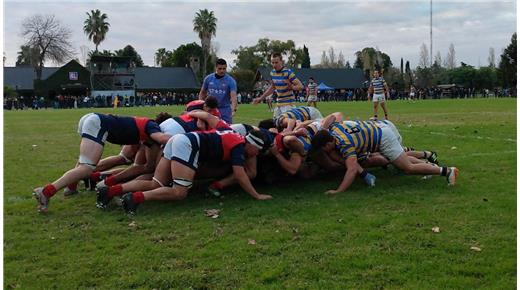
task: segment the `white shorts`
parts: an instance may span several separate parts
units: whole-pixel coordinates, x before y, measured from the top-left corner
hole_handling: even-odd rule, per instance
[[[199,146],[199,135],[192,133],[188,133],[184,134],[178,134],[170,138],[165,146],[163,150],[163,156],[167,159],[172,161],[176,161],[195,170],[198,168]]]
[[[186,133],[185,129],[175,120],[172,118],[170,118],[164,121],[159,125],[162,132],[169,135],[174,136],[174,135]]]
[[[310,115],[310,119],[313,120],[318,120],[323,119],[323,117],[321,113],[317,108],[311,107],[306,107],[309,109]]]
[[[385,102],[385,95],[383,94],[378,94],[374,93],[373,96],[373,102]]]
[[[108,133],[106,128],[102,128],[101,123],[99,116],[93,113],[85,114],[79,121],[78,126],[78,132],[82,138],[86,138],[91,140],[102,145],[103,146],[107,139]]]
[[[280,115],[294,108],[296,106],[290,105],[279,105],[281,106],[277,106],[274,108],[273,117],[274,119],[278,118]]]
[[[395,161],[400,155],[404,153],[404,151],[400,143],[400,134],[396,134],[389,124],[384,126],[381,126],[382,134],[380,145],[380,153],[383,155],[391,162]]]
[[[312,96],[314,95],[309,95],[307,101],[310,102],[316,102],[318,101],[318,97],[316,95]]]

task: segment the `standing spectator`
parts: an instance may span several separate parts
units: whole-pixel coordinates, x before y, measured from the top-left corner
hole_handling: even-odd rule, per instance
[[[210,74],[205,77],[202,87],[199,93],[199,99],[204,101],[207,96],[212,96],[218,99],[218,108],[221,114],[223,120],[232,125],[232,118],[235,114],[237,110],[237,86],[236,82],[227,72],[227,62],[223,59],[218,59],[216,62],[216,66],[215,73]]]

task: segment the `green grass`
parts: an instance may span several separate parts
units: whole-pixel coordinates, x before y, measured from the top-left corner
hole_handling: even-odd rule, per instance
[[[400,176],[393,170],[371,169],[378,179],[376,188],[368,188],[358,179],[347,192],[330,197],[323,194],[324,190],[336,188],[342,175],[257,188],[259,192],[274,195],[274,200],[262,202],[254,200],[237,188],[227,189],[223,199],[205,198],[201,193],[192,193],[185,201],[173,203],[149,203],[141,206],[137,216],[129,218],[115,205],[106,211],[95,209],[95,193],[85,192],[66,199],[59,193],[53,198],[49,214],[39,215],[30,194],[33,188],[54,180],[75,164],[80,140],[75,130],[79,119],[88,110],[63,110],[4,112],[4,288],[35,289],[75,289],[79,288],[120,289],[167,289],[171,288],[194,289],[282,289],[380,289],[515,289],[516,282],[516,99],[480,99],[420,101],[414,103],[397,101],[389,103],[390,113],[408,146],[436,150],[443,164],[459,166],[460,174],[456,187],[448,187],[444,179],[437,177],[427,180],[414,176]],[[337,110],[352,118],[366,119],[372,113],[368,102],[346,103],[319,103],[324,115]],[[234,121],[254,123],[271,115],[265,107],[242,105]],[[104,109],[99,112],[151,116],[163,109],[178,114],[180,107]],[[204,209],[219,208],[222,214],[216,220],[204,216]],[[105,150],[105,155],[118,153],[119,147],[110,144]],[[431,232],[434,226],[440,227],[441,233]],[[247,244],[249,239],[256,239],[256,245]],[[471,250],[472,245],[481,248],[480,252]]]

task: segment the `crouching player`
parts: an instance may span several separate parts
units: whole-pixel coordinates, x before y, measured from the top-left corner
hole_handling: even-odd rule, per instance
[[[378,125],[368,122],[361,122],[354,124],[345,122],[332,124],[329,131],[323,130],[318,132],[312,141],[312,146],[318,149],[322,148],[325,152],[329,152],[338,149],[344,159],[347,170],[342,182],[336,190],[330,190],[325,193],[331,194],[346,191],[361,170],[357,156],[367,152],[379,152],[391,162],[396,167],[408,174],[425,175],[440,175],[446,177],[449,185],[454,185],[458,174],[458,169],[455,167],[440,167],[427,163],[421,163],[413,164],[404,151],[395,134],[390,126],[382,125]]]
[[[80,155],[76,167],[66,172],[57,180],[43,187],[34,188],[33,195],[37,201],[39,211],[44,212],[48,211],[49,202],[51,198],[56,192],[70,184],[77,184],[78,181],[89,177],[94,170],[102,155],[105,142],[122,145],[128,145],[144,143],[148,145],[150,150],[154,149],[159,150],[157,143],[165,144],[170,136],[162,133],[157,123],[151,119],[139,117],[128,117],[109,115],[94,113],[89,113],[81,118],[78,125],[78,132],[81,136],[80,151]]]
[[[245,138],[232,131],[211,131],[207,132],[193,132],[174,136],[168,142],[163,150],[164,154],[153,178],[160,183],[161,187],[147,191],[130,192],[123,196],[122,203],[125,213],[134,214],[140,204],[146,201],[171,201],[185,199],[192,184],[200,163],[231,161],[233,175],[243,189],[254,198],[260,200],[272,199],[270,195],[259,194],[252,185],[244,168],[249,163],[256,165],[256,157],[261,151],[265,151],[270,144],[262,133],[258,131],[252,131]],[[98,203],[107,204],[113,196],[107,193],[102,196],[98,195]],[[171,180],[174,186],[168,186]]]

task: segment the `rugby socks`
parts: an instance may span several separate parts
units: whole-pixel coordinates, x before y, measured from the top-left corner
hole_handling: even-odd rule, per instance
[[[443,176],[447,176],[447,175],[449,172],[448,167],[440,167],[440,175]]]
[[[42,192],[44,196],[48,197],[49,198],[53,196],[57,191],[57,190],[54,185],[50,184],[49,184],[44,187]]]
[[[212,188],[219,190],[222,190],[223,189],[223,185],[220,182],[216,181],[212,183],[211,183],[209,187]]]
[[[111,186],[109,187],[108,192],[108,197],[111,198],[116,197],[114,196],[119,196],[123,193],[123,189],[121,184],[116,184],[118,185]]]
[[[112,176],[108,176],[105,180],[105,185],[110,186],[112,186],[118,184],[118,183],[115,178],[115,176],[111,175]]]
[[[95,171],[97,172],[93,172],[90,176],[91,181],[93,181],[97,183],[100,179],[101,173],[100,171]]]
[[[144,195],[142,191],[137,191],[132,194],[132,199],[134,203],[139,204],[143,203],[144,201]]]
[[[423,151],[424,157],[423,155],[423,159],[425,159],[429,158],[428,153],[427,151]]]

